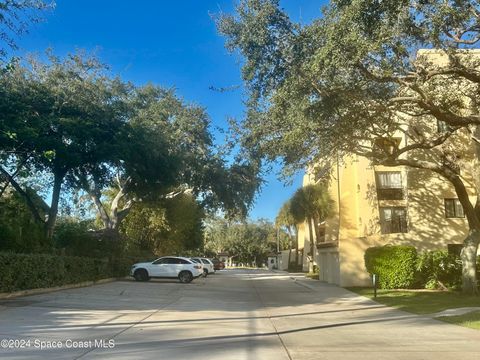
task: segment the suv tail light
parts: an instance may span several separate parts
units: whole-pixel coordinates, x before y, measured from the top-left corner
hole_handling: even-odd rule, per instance
[[[197,269],[201,269],[201,266],[199,265],[194,265],[194,268]]]

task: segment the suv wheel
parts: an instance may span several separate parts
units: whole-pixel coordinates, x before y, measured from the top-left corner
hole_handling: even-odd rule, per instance
[[[187,271],[181,271],[178,276],[180,282],[183,283],[189,283],[193,280],[193,276],[191,272]]]
[[[208,269],[204,268],[203,271],[203,276],[206,277],[207,277],[209,273]]]
[[[135,271],[134,276],[135,280],[138,281],[148,281],[149,279],[148,272],[144,269],[139,269]]]

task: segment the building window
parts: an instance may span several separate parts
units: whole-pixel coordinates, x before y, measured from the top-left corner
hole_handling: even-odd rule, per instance
[[[459,199],[445,199],[445,214],[446,218],[464,218],[465,216],[464,212],[463,207],[460,202]]]
[[[404,193],[402,183],[402,177],[400,172],[376,172],[376,178],[377,196],[379,200],[400,200],[404,199]]]
[[[317,243],[324,243],[326,240],[326,230],[325,225],[319,225],[317,229],[317,233],[318,237],[317,239]]]
[[[399,233],[404,233],[408,232],[407,225],[407,215],[405,207],[380,207],[380,214],[381,230],[382,234]]]

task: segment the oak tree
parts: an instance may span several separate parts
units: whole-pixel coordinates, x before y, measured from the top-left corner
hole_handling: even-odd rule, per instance
[[[226,36],[226,46],[233,51],[238,50],[244,57],[243,74],[249,93],[249,113],[243,124],[243,142],[270,160],[281,158],[287,175],[298,169],[315,165],[320,172],[330,163],[353,156],[362,156],[379,165],[411,167],[436,174],[451,183],[465,211],[469,229],[461,255],[463,264],[463,291],[469,293],[477,293],[476,256],[480,238],[480,191],[478,174],[480,119],[478,108],[479,99],[480,59],[477,48],[480,38],[480,6],[477,1],[393,1],[341,0],[331,1],[322,15],[307,25],[293,22],[276,0],[241,0],[234,15],[224,14],[218,20],[219,32]],[[472,168],[475,176],[473,194],[469,194],[467,182],[461,172]],[[466,148],[472,149],[473,159],[459,160]],[[397,142],[399,135],[404,141]]]

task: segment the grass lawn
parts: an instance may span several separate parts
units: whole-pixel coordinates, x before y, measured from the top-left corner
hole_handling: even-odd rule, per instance
[[[439,319],[446,322],[478,330],[480,330],[480,311],[478,312],[474,312],[466,314],[459,316],[441,317],[437,319]]]
[[[402,291],[378,290],[376,299],[373,299],[373,289],[369,288],[349,288],[349,290],[372,299],[377,302],[409,312],[417,314],[427,314],[434,313],[448,309],[466,307],[480,307],[480,296],[465,296],[456,292],[432,291]],[[472,313],[462,316],[462,318],[468,317],[469,319],[474,316]],[[480,312],[476,315],[477,323],[480,319]]]

